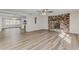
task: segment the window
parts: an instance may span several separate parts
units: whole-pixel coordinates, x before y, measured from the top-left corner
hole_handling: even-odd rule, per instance
[[[19,25],[20,24],[20,20],[5,20],[5,25]]]

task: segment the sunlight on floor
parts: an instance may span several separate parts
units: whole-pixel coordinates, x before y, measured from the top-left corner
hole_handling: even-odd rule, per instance
[[[62,29],[61,32],[59,35],[60,37],[68,43],[71,44],[71,39],[70,35],[66,34]]]

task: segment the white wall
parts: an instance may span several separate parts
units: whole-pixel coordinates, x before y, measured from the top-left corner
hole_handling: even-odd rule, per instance
[[[42,18],[42,23],[43,29],[48,29],[48,16],[44,16],[40,17]]]
[[[0,32],[2,29],[2,17],[0,17]]]
[[[27,16],[27,20],[26,31],[28,32],[37,30],[44,29],[48,29],[48,20],[47,16],[42,16],[38,15],[40,16],[36,15],[29,15]],[[37,17],[37,23],[35,25],[34,18]]]
[[[79,12],[71,12],[70,15],[70,32],[73,33],[79,34]]]
[[[1,16],[12,16],[12,17],[15,16],[15,17],[18,17],[18,16],[25,16],[28,17],[26,19],[27,20],[27,25],[26,25],[27,27],[26,27],[26,30],[28,33],[30,31],[40,30],[40,29],[48,29],[48,17],[47,16],[42,16],[40,15],[38,16],[38,15],[28,15],[28,14],[19,13],[19,12],[11,12],[8,14],[4,12],[4,13],[0,13]],[[78,26],[79,25],[79,12],[70,12],[70,31],[71,33],[78,33],[79,34],[79,27]],[[53,16],[53,15],[64,14],[64,10],[63,13],[60,12],[60,13],[57,11],[57,12],[53,12],[52,14],[49,14]],[[34,17],[37,17],[37,23],[36,24],[34,23]],[[22,23],[22,27],[23,27],[23,23]],[[2,11],[1,11],[2,12]],[[68,13],[69,13],[69,12]],[[1,18],[0,18],[1,19]],[[0,20],[1,21],[1,20]],[[23,22],[23,21],[22,22]],[[1,29],[0,30],[1,30]]]
[[[0,15],[6,17],[6,16],[13,17],[14,16],[15,17],[26,16],[27,23],[26,26],[26,31],[28,32],[42,29],[48,29],[48,17],[47,16],[37,15],[31,15],[23,13],[15,12],[0,10],[0,12],[4,12],[5,13],[0,13]],[[37,17],[37,23],[35,25],[34,21],[34,18]],[[21,20],[21,24],[22,30],[24,26],[23,25],[23,20]],[[8,12],[9,14],[6,13]]]
[[[48,29],[48,16],[36,15],[25,15],[26,17],[27,22],[26,27],[26,31],[28,32],[42,29]],[[79,22],[79,12],[70,12],[70,33],[75,33],[79,34],[79,26],[78,28]],[[37,17],[37,23],[35,24],[34,22],[34,18]],[[54,15],[53,13],[52,16]],[[0,29],[1,31],[1,27]],[[1,19],[1,16],[0,18]],[[0,20],[0,21],[1,21],[2,20]],[[22,20],[22,22],[23,22],[23,21]],[[23,24],[22,25],[23,27]]]
[[[44,29],[48,29],[48,17],[47,16],[37,15],[26,15],[27,24],[26,25],[26,31],[28,32],[37,30]],[[24,26],[23,21],[26,20],[22,18],[21,21],[21,28],[23,29]],[[34,18],[37,17],[37,23],[35,24]],[[5,19],[0,17],[0,22],[2,22],[2,18],[4,21]],[[0,26],[4,27],[4,24],[0,23]],[[0,28],[0,32],[1,30],[3,28]],[[2,17],[6,17],[8,16],[4,16]]]

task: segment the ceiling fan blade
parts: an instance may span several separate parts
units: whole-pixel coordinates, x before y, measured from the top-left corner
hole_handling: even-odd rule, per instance
[[[48,11],[48,13],[53,13],[53,11]]]

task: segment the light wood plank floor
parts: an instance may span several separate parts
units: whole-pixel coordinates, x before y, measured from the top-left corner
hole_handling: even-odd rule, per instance
[[[0,49],[3,50],[74,50],[79,49],[79,35],[73,34],[69,34],[62,32],[58,33],[60,32],[53,32],[55,31],[50,32],[46,30],[42,30],[31,32],[22,32],[18,29],[6,29],[5,31],[1,32],[0,33]]]

